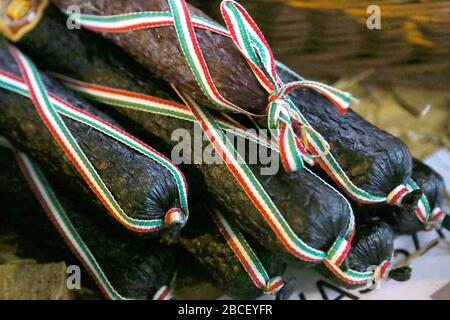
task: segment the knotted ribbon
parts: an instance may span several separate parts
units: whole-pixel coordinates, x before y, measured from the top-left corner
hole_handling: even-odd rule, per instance
[[[221,6],[221,11],[230,34],[231,38],[245,58],[254,74],[262,86],[269,93],[269,101],[267,109],[268,121],[268,126],[274,137],[278,137],[279,145],[283,166],[287,172],[300,170],[304,168],[303,158],[308,156],[305,145],[309,142],[300,140],[302,127],[311,127],[301,115],[298,109],[288,96],[291,91],[300,88],[310,88],[326,96],[342,113],[348,109],[352,98],[350,94],[318,82],[303,80],[285,84],[280,79],[276,70],[276,63],[273,53],[259,28],[242,6],[234,1],[222,1]],[[321,139],[325,152],[329,147],[325,140]]]

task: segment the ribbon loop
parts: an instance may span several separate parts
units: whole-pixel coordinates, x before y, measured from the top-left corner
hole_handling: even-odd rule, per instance
[[[387,203],[390,205],[402,206],[402,202],[405,197],[416,189],[407,184],[401,184],[395,188],[388,194],[387,199]]]
[[[237,106],[222,96],[216,86],[211,75],[205,59],[199,45],[195,30],[194,31],[193,19],[185,1],[175,0],[168,0],[169,5],[172,16],[174,17],[173,22],[181,48],[192,71],[205,96],[215,105],[221,109],[234,112],[249,113]]]
[[[285,96],[297,89],[303,88],[308,89],[312,89],[321,94],[325,96],[340,112],[345,113],[350,106],[352,101],[358,101],[348,92],[342,91],[338,89],[320,82],[308,80],[299,80],[301,81],[296,81],[283,85],[280,90],[281,94]]]
[[[439,228],[441,227],[446,215],[444,211],[439,207],[436,207],[431,213],[430,218],[425,223],[425,228],[428,230],[435,228]]]
[[[391,262],[387,260],[384,260],[380,265],[376,266],[372,266],[372,268],[374,268],[373,274],[371,279],[374,284],[378,285],[383,280],[387,279],[389,273],[392,268]]]
[[[277,276],[276,276],[267,281],[266,285],[265,285],[263,290],[264,294],[270,295],[274,295],[276,294],[284,287],[285,283],[283,279],[281,277]]]
[[[165,216],[165,222],[167,227],[176,224],[184,225],[187,221],[186,216],[182,210],[181,208],[173,208],[168,211],[167,212]]]
[[[327,258],[330,263],[332,263],[337,266],[340,266],[344,260],[347,254],[351,247],[351,242],[341,237],[339,237],[335,242],[328,252],[327,254]]]
[[[267,107],[268,123],[268,128],[271,130],[277,130],[281,127],[281,122],[291,126],[292,125],[291,121],[291,117],[289,111],[289,103],[283,98],[281,96],[278,92],[274,92],[269,98],[269,103]]]
[[[269,45],[260,29],[243,7],[235,1],[230,0],[226,0],[221,2],[221,12],[233,41],[248,62],[250,67],[254,73],[261,85],[270,93],[276,90],[280,82],[276,70],[276,64],[274,56]]]

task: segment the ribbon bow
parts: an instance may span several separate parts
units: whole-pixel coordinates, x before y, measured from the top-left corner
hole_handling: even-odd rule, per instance
[[[268,109],[269,114],[268,119],[272,133],[278,141],[283,165],[286,171],[290,172],[299,170],[304,167],[303,159],[308,157],[304,145],[309,142],[300,140],[302,130],[308,129],[313,130],[287,95],[293,90],[299,88],[311,88],[326,96],[343,112],[348,109],[351,99],[351,95],[321,83],[307,80],[298,81],[285,85],[278,76],[276,69],[276,62],[273,54],[261,31],[242,6],[235,2],[226,0],[221,3],[221,11],[226,24],[230,37],[247,61],[252,71],[262,86],[268,93],[270,97]],[[173,0],[168,0],[172,15],[177,18],[173,21],[183,53],[199,84],[206,97],[219,108],[235,112],[250,114],[249,112],[229,101],[221,95],[214,83],[199,45],[194,28],[198,23],[195,17],[191,16],[185,1]],[[318,133],[312,139],[317,140],[320,146],[319,155],[328,151],[330,147]]]
[[[269,101],[267,109],[268,119],[268,126],[272,133],[278,140],[283,166],[287,172],[301,170],[304,166],[303,160],[308,157],[306,148],[308,141],[308,134],[303,135],[306,139],[301,138],[305,129],[312,129],[288,96],[291,91],[300,88],[310,88],[326,96],[341,112],[345,112],[348,108],[352,99],[350,94],[318,82],[303,80],[285,84],[280,79],[276,70],[276,62],[273,54],[261,31],[243,7],[235,1],[228,0],[221,2],[221,11],[230,34],[233,41],[246,59],[251,69],[262,86],[269,94]],[[329,150],[328,144],[321,138],[323,146],[323,151]]]

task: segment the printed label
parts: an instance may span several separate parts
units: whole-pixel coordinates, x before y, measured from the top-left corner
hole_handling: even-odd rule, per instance
[[[0,0],[1,5],[0,10],[0,31],[4,36],[13,41],[19,41],[23,36],[34,28],[39,22],[48,3],[48,0]]]

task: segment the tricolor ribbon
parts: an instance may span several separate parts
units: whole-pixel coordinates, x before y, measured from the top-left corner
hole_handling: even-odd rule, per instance
[[[333,274],[340,270],[338,274],[345,277],[348,274],[339,268],[351,247],[351,242],[354,235],[355,226],[353,213],[350,214],[349,224],[344,235],[337,239],[328,252],[315,249],[300,239],[292,229],[268,194],[242,158],[235,150],[232,144],[224,134],[222,130],[205,108],[200,106],[188,96],[181,93],[175,89],[187,106],[189,106],[197,121],[220,156],[244,191],[263,217],[266,222],[270,227],[287,251],[299,259],[304,261],[316,263],[323,262]]]
[[[278,75],[276,69],[277,65],[272,52],[260,29],[241,5],[234,1],[226,0],[221,3],[221,11],[231,36],[234,42],[246,59],[258,80],[270,95],[268,110],[268,118],[269,128],[275,130],[279,128],[279,139],[280,151],[284,166],[287,171],[293,171],[303,168],[302,158],[307,148],[311,155],[333,179],[340,186],[355,200],[362,203],[375,203],[386,202],[392,205],[401,205],[401,201],[390,201],[390,198],[403,199],[406,194],[413,191],[402,185],[395,189],[386,197],[381,197],[370,194],[353,184],[330,151],[330,147],[323,137],[311,127],[308,122],[288,96],[290,91],[300,88],[307,88],[315,90],[327,98],[343,113],[347,110],[353,98],[347,93],[321,83],[302,79],[288,84],[283,84]],[[304,129],[305,141],[300,140]],[[401,197],[399,192],[403,192]]]
[[[278,139],[282,162],[284,167],[287,172],[304,169],[303,158],[306,154],[306,148],[308,141],[301,141],[303,127],[310,127],[288,96],[289,92],[298,88],[309,88],[315,90],[330,99],[338,109],[344,112],[348,109],[351,99],[351,95],[321,83],[312,81],[303,80],[287,84],[282,83],[276,71],[276,62],[270,47],[259,28],[242,6],[234,1],[222,1],[221,6],[221,11],[233,42],[244,56],[257,79],[269,95],[269,103],[267,108],[268,120],[268,127]],[[324,146],[323,153],[329,148],[322,138]],[[306,137],[310,134],[306,131]]]
[[[374,284],[379,284],[383,280],[388,279],[391,268],[391,262],[386,260],[381,263],[377,266],[372,266],[368,268],[368,270],[363,272],[350,269],[345,271],[341,270],[340,268],[336,268],[334,273],[337,278],[351,285]],[[329,266],[334,268],[336,266]]]
[[[176,104],[170,101],[159,99],[146,95],[133,93],[128,91],[113,89],[102,86],[87,83],[66,77],[58,76],[67,86],[89,99],[115,106],[128,108],[158,114],[164,115],[189,121],[196,121],[194,114],[186,104]],[[333,250],[330,250],[330,256],[335,257],[330,261],[340,264],[344,258],[345,254],[340,255],[336,253],[345,253],[348,251],[350,240],[345,241],[337,241]],[[241,129],[227,122],[219,121],[214,118],[214,121],[219,128],[224,131],[236,132]],[[276,149],[270,142],[264,140],[260,137],[254,136],[246,136],[246,131],[242,131],[242,136],[258,143],[262,145]],[[254,281],[257,287],[261,287],[263,281]],[[247,271],[251,278],[254,279],[253,275],[254,271]],[[229,157],[236,157],[231,149]],[[254,176],[249,179],[257,181]],[[239,253],[238,256],[244,257],[244,254]],[[346,250],[342,251],[343,246],[347,248]],[[243,160],[235,160],[238,162],[243,162]],[[251,265],[249,262],[243,264]],[[279,212],[276,215],[282,216]],[[246,172],[251,172],[248,168]],[[271,207],[275,208],[274,203]],[[252,254],[246,254],[247,257]],[[250,184],[247,188],[251,188]],[[260,186],[260,190],[264,189]],[[353,228],[349,225],[349,229]],[[340,246],[341,250],[337,250]]]
[[[444,211],[439,207],[431,208],[427,197],[424,192],[419,200],[418,205],[415,210],[415,213],[418,220],[423,223],[426,229],[429,230],[433,228],[440,228],[443,221],[446,215]],[[410,179],[407,184],[411,188],[415,189],[419,188],[415,181],[412,179]]]
[[[97,281],[103,292],[111,299],[126,299],[116,292],[96,262],[88,248],[77,234],[67,217],[63,209],[52,192],[38,168],[26,155],[20,154],[19,158],[23,171],[28,173],[27,177],[31,177],[30,183],[42,185],[46,188],[35,188],[41,196],[45,190],[47,195],[40,198],[53,221],[68,243],[86,267]],[[238,230],[233,229],[222,216],[216,223],[221,226],[221,230],[236,254],[257,287],[261,289],[266,294],[276,294],[282,287],[284,283],[280,277],[269,278],[262,264]],[[186,106],[150,97],[135,96],[131,98],[133,103],[151,108],[152,112],[159,110],[172,110],[171,115],[185,119],[193,116]],[[29,96],[29,90],[24,81],[18,77],[0,70],[0,87],[16,92],[25,96]],[[50,93],[49,99],[59,113],[72,119],[79,120],[75,115],[80,111]],[[173,208],[166,213],[165,220],[166,225],[170,225],[184,218],[181,209]],[[162,287],[154,296],[154,300],[166,300],[171,299],[172,295],[168,287]],[[239,132],[239,129],[224,121],[222,127]],[[53,204],[49,204],[48,199],[54,199]],[[70,234],[67,230],[75,231],[75,234]],[[85,118],[82,122],[87,124],[88,122]],[[109,89],[108,94],[113,94]],[[103,128],[102,132],[107,131]]]
[[[188,218],[187,185],[185,178],[181,171],[168,159],[155,150],[118,128],[91,114],[72,105],[55,95],[48,93],[34,64],[24,55],[13,46],[9,46],[12,55],[20,67],[23,79],[1,70],[0,71],[0,87],[17,93],[32,99],[42,119],[58,143],[65,152],[81,175],[112,215],[116,219],[126,227],[137,232],[154,232],[174,224],[184,224]],[[122,143],[161,165],[170,172],[177,184],[181,208],[169,209],[164,219],[158,219],[146,220],[133,218],[126,214],[116,200],[63,121],[62,116],[66,117],[84,124]]]
[[[151,96],[150,95],[112,88],[96,84],[88,83],[55,73],[54,76],[64,83],[67,87],[89,100],[99,102],[106,105],[135,110],[152,114],[156,114],[160,115],[192,122],[196,122],[195,118],[188,106],[172,101]],[[215,118],[222,129],[229,133],[246,139],[259,145],[270,149],[276,152],[280,152],[275,144],[267,139],[263,139],[254,132],[236,124],[221,118]]]
[[[252,249],[238,228],[232,223],[226,220],[224,216],[220,213],[212,212],[211,214],[214,221],[219,230],[226,240],[228,244],[235,254],[256,287],[262,290],[264,294],[273,295],[277,294],[284,286],[285,284],[281,277],[277,276],[270,278],[264,266]]]
[[[303,159],[306,155],[306,151],[296,129],[301,127],[299,122],[293,115],[294,111],[298,113],[297,108],[291,103],[286,103],[288,93],[296,87],[309,87],[315,89],[329,97],[334,97],[333,101],[343,102],[345,95],[338,90],[319,83],[308,81],[300,81],[294,84],[283,85],[276,74],[276,64],[272,53],[262,34],[242,7],[236,3],[224,1],[220,7],[232,39],[249,63],[250,67],[261,84],[267,91],[270,96],[268,111],[269,128],[274,132],[279,141],[279,147],[284,168],[289,172],[304,169]],[[175,28],[181,48],[192,71],[205,95],[214,104],[221,109],[248,114],[248,112],[225,99],[216,88],[197,39],[193,22],[185,1],[168,0],[172,14]],[[339,104],[340,109],[346,109],[349,105]],[[227,8],[231,9],[235,14],[239,13],[241,15],[231,15]],[[266,70],[260,70],[263,65]]]
[[[229,31],[208,20],[191,16],[184,0],[168,0],[171,12],[144,12],[107,16],[81,15],[77,16],[77,22],[85,28],[103,32],[126,32],[145,28],[174,25],[182,50],[201,88],[210,101],[221,109],[250,114],[244,110],[223,98],[215,86],[197,40],[194,28],[203,28],[232,38],[245,57],[262,86],[266,89],[270,96],[270,102],[268,108],[270,128],[278,131],[279,148],[284,165],[289,172],[303,168],[303,158],[306,154],[306,147],[311,153],[335,180],[357,200],[368,203],[386,202],[388,198],[374,196],[355,186],[350,180],[329,151],[329,146],[320,134],[311,127],[287,95],[296,88],[311,88],[326,96],[343,112],[347,109],[351,100],[350,95],[321,83],[303,80],[290,84],[282,84],[276,72],[277,64],[269,47],[262,34],[242,7],[233,1],[223,1],[221,8]],[[184,96],[186,104],[215,148],[250,199],[288,251],[301,260],[312,262],[322,262],[339,277],[351,281],[369,281],[374,274],[373,272],[359,273],[355,271],[344,271],[339,268],[350,248],[354,230],[354,218],[352,213],[346,234],[338,238],[328,252],[314,249],[300,239],[293,231],[259,182],[245,163],[235,151],[232,145],[223,135],[222,129],[207,112],[188,97]],[[302,142],[303,132],[308,139]],[[338,174],[334,174],[337,166]]]
[[[100,289],[107,298],[113,300],[130,300],[120,294],[112,284],[94,255],[75,228],[65,210],[38,165],[25,154],[16,149],[5,139],[0,136],[0,145],[12,149],[21,170],[36,197],[51,221],[75,256],[76,256],[95,281]],[[166,286],[164,286],[156,292],[153,298],[155,300],[164,300],[171,299],[172,295],[170,289]]]
[[[60,232],[64,234],[67,241],[80,258],[80,260],[86,262],[86,267],[97,281],[106,295],[112,299],[124,299],[114,289],[108,281],[96,262],[89,263],[93,258],[89,250],[84,244],[79,236],[69,234],[65,229],[75,230],[63,211],[63,209],[49,188],[48,184],[45,184],[47,193],[52,197],[42,197],[42,199],[54,199],[53,207],[46,201],[45,206],[50,211],[53,222],[57,225]],[[279,291],[283,285],[281,278],[277,277],[269,279],[263,266],[243,237],[239,233],[227,227],[230,226],[224,222],[222,230],[229,230],[228,235],[239,235],[235,238],[232,236],[227,238],[228,243],[233,243],[234,252],[236,253],[248,272],[257,278],[251,277],[255,284],[267,294],[274,294]],[[18,77],[0,70],[0,87],[16,92],[25,96],[29,96],[29,90],[24,81]],[[85,114],[76,114],[81,111],[63,101],[50,93],[49,99],[54,105],[56,111],[65,116],[76,120]],[[144,97],[138,97],[153,108],[158,109],[162,103],[167,107],[172,107],[175,111],[175,115],[186,115],[183,109],[188,108],[185,106],[161,100],[151,99]],[[21,167],[28,172],[30,177],[35,177],[30,181],[36,183],[37,179],[43,184],[44,178],[36,166],[22,153],[20,159],[23,159]],[[168,211],[165,217],[165,224],[170,225],[184,218],[183,214],[180,209],[175,208]],[[170,299],[171,295],[170,290],[166,287],[162,287],[155,295],[154,299]],[[224,122],[221,124],[226,128],[231,129],[231,125]],[[256,266],[258,268],[251,272],[250,266]],[[81,243],[81,249],[77,246],[75,240]],[[62,216],[64,219],[66,226],[60,222]],[[82,122],[87,124],[89,122],[85,118]],[[43,188],[35,190],[40,190],[41,195]],[[250,263],[245,259],[250,259]],[[219,221],[225,221],[223,218]]]
[[[308,122],[288,96],[289,92],[298,88],[310,88],[325,96],[343,113],[347,110],[352,99],[350,94],[319,82],[305,80],[298,76],[299,80],[292,83],[283,84],[277,74],[276,69],[282,65],[277,63],[270,48],[261,31],[242,6],[234,1],[227,0],[221,2],[221,11],[227,26],[227,29],[210,20],[190,14],[185,0],[168,0],[170,11],[164,12],[141,12],[104,16],[81,14],[74,17],[75,21],[85,28],[101,32],[120,33],[149,28],[168,26],[174,26],[183,52],[192,71],[206,97],[218,108],[251,115],[249,112],[225,99],[220,93],[215,85],[196,37],[195,28],[205,29],[231,38],[243,55],[260,83],[269,94],[268,112],[268,125],[278,143],[283,166],[289,172],[304,169],[304,160],[315,160],[346,193],[357,202],[368,204],[385,203],[401,206],[401,202],[393,202],[388,199],[398,198],[398,192],[404,189],[405,185],[395,188],[389,195],[383,196],[374,195],[356,186],[350,179],[334,157],[327,142]]]
[[[155,294],[152,300],[171,300],[174,298],[173,295],[172,291],[169,287],[165,286],[162,286]]]
[[[374,195],[358,187],[352,182],[333,155],[328,144],[320,134],[315,130],[307,130],[307,148],[309,152],[314,159],[334,182],[351,198],[357,202],[365,204],[369,204],[386,203],[390,205],[402,206],[402,200],[409,194],[415,190],[406,184],[402,184],[393,189],[390,193],[385,196],[380,196]],[[277,63],[277,67],[289,73],[300,81],[304,79],[286,66],[280,63]],[[300,112],[301,123],[305,123],[304,128],[311,128],[306,119]]]

